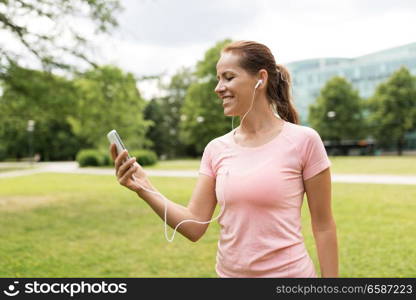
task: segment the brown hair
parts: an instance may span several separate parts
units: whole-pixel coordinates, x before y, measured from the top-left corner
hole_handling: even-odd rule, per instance
[[[284,66],[276,63],[273,55],[268,47],[259,43],[251,41],[236,41],[229,44],[221,51],[224,52],[234,52],[240,54],[240,66],[251,74],[256,75],[261,69],[265,69],[268,73],[267,92],[268,99],[275,108],[281,118],[287,121],[295,124],[299,124],[298,114],[292,102],[291,91],[291,81],[290,74]]]

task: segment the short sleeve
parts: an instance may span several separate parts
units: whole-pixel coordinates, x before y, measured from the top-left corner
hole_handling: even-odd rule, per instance
[[[199,173],[202,174],[207,175],[211,177],[215,177],[215,174],[213,170],[212,163],[212,150],[211,143],[209,143],[205,148],[203,153],[200,165]]]
[[[308,128],[308,133],[306,138],[303,144],[300,152],[301,156],[303,171],[303,179],[306,180],[316,175],[329,167],[330,167],[331,163],[328,157],[323,143],[318,133],[312,128]]]

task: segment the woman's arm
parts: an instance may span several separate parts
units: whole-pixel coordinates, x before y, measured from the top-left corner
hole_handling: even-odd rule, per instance
[[[208,221],[212,218],[217,202],[215,191],[215,178],[205,175],[200,175],[190,201],[186,207],[171,201],[167,199],[167,223],[170,227],[175,228],[177,224],[184,220]],[[158,192],[148,179],[142,167],[133,159],[123,162],[127,157],[127,151],[124,151],[117,156],[114,144],[110,148],[111,154],[115,162],[116,174],[119,183],[135,192],[141,198],[146,201],[159,217],[163,220],[165,211],[165,197],[146,191],[142,187],[155,192]],[[185,222],[179,226],[178,231],[190,240],[196,242],[205,232],[209,224],[200,224],[193,222]]]
[[[338,277],[338,250],[336,229],[336,225],[332,214],[331,203],[331,179],[330,170],[328,167],[327,169],[304,182],[306,192],[311,216],[312,228],[317,248],[318,256],[320,264],[321,276],[324,277]]]

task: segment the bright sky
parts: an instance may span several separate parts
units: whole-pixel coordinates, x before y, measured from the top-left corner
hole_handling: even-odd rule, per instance
[[[198,60],[202,59],[205,51],[219,41],[228,38],[235,40],[243,39],[259,41],[270,47],[277,61],[284,64],[293,61],[321,57],[355,57],[416,41],[416,0],[273,0],[212,0],[208,1],[196,0],[120,0],[125,9],[118,17],[120,25],[109,37],[93,38],[97,47],[96,58],[101,63],[112,63],[139,76],[165,73],[171,75],[182,66],[194,66]],[[149,97],[156,92],[154,86],[144,84],[139,86],[144,97]]]
[[[208,1],[172,0],[123,0],[124,11],[120,17],[120,28],[113,37],[113,42],[106,46],[103,55],[105,59],[137,74],[156,74],[166,72],[170,74],[182,66],[193,66],[199,60],[203,58],[204,52],[218,41],[227,38],[236,40],[243,39],[259,41],[270,47],[278,62],[282,63],[318,57],[354,57],[416,41],[416,0],[293,0],[289,1],[275,0],[212,0]],[[143,96],[148,94],[142,89]]]

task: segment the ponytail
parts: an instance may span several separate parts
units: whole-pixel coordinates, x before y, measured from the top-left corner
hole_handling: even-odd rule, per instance
[[[276,79],[275,95],[268,95],[272,101],[275,108],[279,116],[286,121],[296,124],[299,124],[299,119],[298,114],[292,102],[291,87],[291,77],[286,67],[280,64],[276,64],[276,72],[277,74]]]

